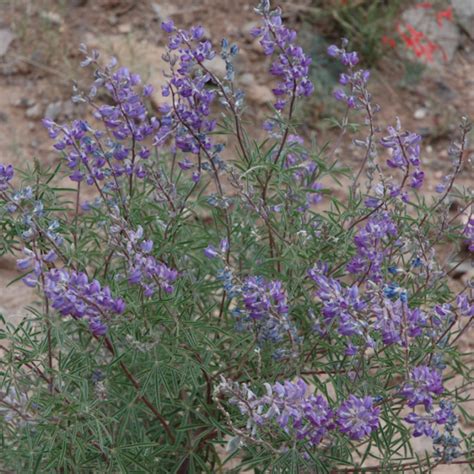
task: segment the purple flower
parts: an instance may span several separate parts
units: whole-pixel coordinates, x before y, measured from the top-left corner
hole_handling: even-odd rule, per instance
[[[213,245],[207,245],[209,246],[204,249],[204,254],[207,258],[212,259],[218,256],[218,252]]]
[[[40,277],[48,267],[43,262],[52,263],[58,258],[54,250],[50,250],[44,255],[37,254],[28,248],[24,248],[23,251],[26,257],[17,260],[17,268],[21,271],[32,270],[26,276],[22,278],[23,283],[30,287],[35,287],[38,285]]]
[[[262,343],[269,341],[275,343],[279,342],[286,336],[290,334],[293,340],[298,340],[298,335],[288,315],[289,310],[287,302],[287,296],[282,284],[280,281],[267,281],[262,277],[249,277],[244,281],[242,286],[236,292],[230,280],[224,287],[229,295],[236,293],[240,295],[243,303],[243,308],[239,307],[234,310],[233,313],[237,320],[236,325],[238,330],[243,331],[251,331],[255,332],[258,341]]]
[[[463,233],[466,238],[466,242],[468,246],[468,250],[471,252],[474,252],[474,216],[470,216],[467,223]]]
[[[175,28],[174,23],[172,20],[170,20],[162,22],[161,26],[163,30],[167,33],[171,33],[173,32]]]
[[[280,281],[275,281],[267,282],[261,277],[250,277],[245,280],[242,290],[242,295],[245,308],[252,319],[261,319],[273,312],[279,315],[285,315],[288,313],[287,298]]]
[[[69,271],[65,269],[53,269],[43,275],[45,276],[44,292],[51,302],[51,306],[55,309],[63,316],[71,316],[76,319],[87,319],[89,323],[89,327],[92,333],[97,336],[105,335],[107,328],[104,320],[110,318],[114,315],[121,314],[125,309],[125,302],[120,298],[113,298],[110,289],[102,286],[97,280],[89,281],[86,274],[81,272]]]
[[[381,139],[381,144],[391,152],[391,157],[387,160],[387,164],[392,168],[399,168],[407,173],[411,166],[415,168],[411,176],[411,187],[417,189],[421,187],[424,177],[424,173],[420,168],[421,162],[420,158],[421,144],[421,136],[417,134],[406,131],[402,132],[400,121],[397,118],[397,123],[395,127],[388,127],[389,134]]]
[[[409,379],[401,389],[400,394],[408,400],[408,406],[414,408],[416,405],[423,404],[426,410],[430,412],[433,401],[433,397],[441,394],[444,390],[440,373],[436,370],[425,366],[420,366],[415,368],[411,371]]]
[[[169,52],[166,58],[170,65],[172,75],[168,85],[162,87],[162,94],[166,97],[173,95],[173,107],[168,108],[161,120],[161,126],[155,136],[155,145],[160,145],[173,136],[175,147],[185,153],[197,154],[204,149],[209,154],[212,148],[210,133],[215,129],[216,121],[210,117],[212,104],[216,96],[215,91],[210,90],[206,85],[212,78],[212,74],[207,71],[204,63],[213,59],[216,54],[210,42],[201,40],[204,30],[200,27],[194,27],[189,31],[178,29],[171,27],[164,27],[165,31],[171,34],[168,43]],[[187,160],[180,162],[181,169],[189,169],[191,162]]]
[[[145,146],[133,151],[127,145],[131,140],[135,143],[141,142],[156,132],[161,123],[154,117],[150,117],[144,100],[151,92],[149,85],[142,88],[140,76],[123,67],[117,68],[114,62],[101,69],[94,60],[98,68],[95,73],[96,79],[89,95],[86,100],[93,104],[95,118],[101,122],[106,131],[95,128],[85,120],[76,120],[69,124],[60,125],[48,119],[43,120],[43,124],[48,130],[50,137],[55,140],[54,148],[61,152],[66,165],[70,170],[70,180],[77,182],[85,181],[89,185],[95,185],[109,192],[117,189],[117,178],[124,175],[129,176],[134,175],[139,178],[145,177],[146,173],[141,160],[146,160],[150,153]],[[93,100],[99,90],[109,97],[107,104],[94,104]]]
[[[469,296],[465,294],[461,294],[457,296],[456,300],[456,304],[459,311],[461,315],[465,317],[469,317],[469,318],[474,316],[474,303],[473,299],[468,297]]]
[[[387,255],[386,245],[390,238],[397,236],[397,228],[387,212],[379,212],[371,217],[363,228],[358,231],[354,239],[357,251],[355,255],[351,260],[347,266],[347,270],[351,273],[364,275],[374,281],[377,282],[381,281],[381,272],[386,253]]]
[[[332,57],[336,57],[340,54],[341,50],[335,45],[330,45],[327,50],[327,54]]]
[[[348,399],[341,405],[337,412],[337,423],[341,432],[347,434],[353,440],[360,440],[369,435],[378,428],[380,408],[374,406],[373,398],[369,396],[363,398],[359,398],[354,395],[350,395]]]
[[[336,324],[340,335],[346,336],[363,335],[365,325],[364,318],[359,316],[368,304],[360,298],[358,287],[355,285],[349,288],[342,286],[340,282],[321,273],[319,268],[315,267],[309,271],[309,275],[317,285],[317,289],[315,295],[322,301],[322,308],[321,312],[324,318],[324,323],[328,326]]]
[[[0,164],[0,191],[4,191],[8,188],[8,184],[12,179],[14,175],[14,172],[13,167],[11,164],[7,165]]]
[[[144,290],[145,297],[151,297],[159,288],[163,289],[166,293],[172,293],[174,289],[174,282],[177,277],[177,271],[169,268],[166,264],[158,261],[151,253],[153,246],[153,241],[144,239],[144,234],[143,229],[140,225],[135,232],[128,229],[125,243],[127,251],[124,255],[128,263],[128,268],[127,272],[128,282],[132,285],[139,284]]]
[[[457,420],[452,407],[451,403],[448,403],[442,399],[439,409],[425,414],[419,414],[412,412],[403,419],[408,423],[414,425],[413,437],[418,437],[423,435],[435,438],[439,436],[439,432],[437,426],[446,424],[448,422],[456,422]]]
[[[230,387],[224,381],[225,390],[228,394],[233,396],[228,402],[237,406],[244,415],[248,416],[247,426],[252,428],[252,432],[272,430],[276,425],[286,433],[297,440],[303,441],[311,446],[318,446],[334,427],[334,414],[326,400],[320,395],[307,394],[308,385],[299,377],[293,382],[287,380],[282,383],[277,382],[272,386],[266,382],[266,395],[258,397],[244,385],[235,384]]]
[[[290,98],[295,97],[311,95],[314,89],[313,85],[309,78],[309,67],[311,63],[311,58],[305,54],[302,48],[295,44],[297,35],[296,32],[284,26],[281,16],[281,12],[278,9],[271,12],[267,9],[259,9],[259,13],[263,16],[263,23],[262,27],[254,30],[254,36],[260,38],[260,43],[263,48],[265,55],[269,56],[276,53],[276,58],[270,68],[270,73],[279,79],[277,86],[273,89],[273,93],[278,99],[274,105],[277,110],[282,111],[286,106]]]

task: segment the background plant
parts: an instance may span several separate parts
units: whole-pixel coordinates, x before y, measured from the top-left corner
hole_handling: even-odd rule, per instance
[[[356,143],[365,155],[361,169],[349,174],[334,159],[334,147],[306,146],[294,120],[295,103],[311,95],[310,59],[296,43],[296,33],[283,26],[280,13],[264,1],[257,10],[263,22],[254,32],[266,54],[274,58],[270,71],[274,81],[275,113],[264,122],[265,140],[253,141],[247,133],[244,93],[234,86],[234,60],[239,48],[223,40],[219,53],[226,64],[226,77],[218,77],[205,66],[217,53],[200,26],[184,32],[168,21],[162,27],[169,35],[169,78],[157,118],[146,107],[151,90],[138,76],[82,46],[83,66],[93,68],[94,81],[88,91],[75,91],[73,101],[87,103],[93,117],[65,124],[43,121],[62,161],[55,170],[42,170],[39,164],[16,178],[10,165],[0,166],[2,251],[16,254],[23,283],[38,289],[38,302],[19,326],[2,329],[2,461],[7,469],[22,472],[76,471],[125,472],[215,472],[224,467],[226,456],[238,459],[239,467],[278,471],[354,472],[371,460],[381,472],[418,468],[425,471],[448,462],[472,463],[471,434],[459,432],[456,421],[464,412],[472,380],[466,354],[458,353],[455,342],[467,331],[473,315],[472,286],[455,293],[448,287],[448,268],[436,257],[436,248],[447,243],[473,245],[472,192],[456,187],[455,180],[467,164],[468,120],[464,118],[450,150],[453,170],[440,184],[434,201],[418,192],[423,182],[419,135],[404,130],[399,122],[387,127],[377,123],[378,108],[367,89],[370,73],[358,67],[359,55],[348,49],[348,41],[329,47],[328,54],[344,68],[335,97],[346,110],[340,125],[341,137],[358,128]],[[347,200],[336,200],[325,183],[334,182],[351,176]],[[431,436],[434,452],[414,453],[412,436]],[[62,172],[74,182],[74,189],[61,189],[53,184]],[[453,197],[461,203],[455,216],[448,213]],[[94,188],[95,199],[84,200],[85,186]],[[224,134],[231,152],[224,156]],[[446,386],[450,379],[457,381],[453,390]]]

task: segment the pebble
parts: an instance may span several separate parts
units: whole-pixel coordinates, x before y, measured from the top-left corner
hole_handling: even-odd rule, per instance
[[[207,60],[203,62],[204,66],[211,72],[216,76],[219,78],[223,78],[226,74],[226,67],[225,62],[220,56],[216,56],[211,60]]]
[[[266,86],[262,85],[255,84],[247,91],[247,95],[249,99],[258,104],[262,105],[273,102],[276,100],[270,88]]]
[[[7,52],[9,47],[15,36],[9,29],[0,29],[0,58],[4,56]]]
[[[21,108],[25,108],[26,109],[34,106],[35,104],[34,100],[33,100],[30,98],[23,97],[12,102],[11,105],[15,107]]]
[[[132,30],[132,25],[128,23],[124,23],[126,24],[120,24],[118,27],[118,29],[119,33],[124,34],[129,34]]]
[[[61,16],[57,13],[49,11],[43,11],[41,12],[40,13],[40,17],[43,19],[48,21],[53,24],[58,26],[62,26],[63,22],[63,20]]]
[[[427,117],[427,110],[424,108],[419,108],[414,112],[413,117],[417,120],[421,120]]]
[[[25,114],[27,118],[32,119],[37,119],[42,118],[43,110],[41,104],[37,103],[27,109]]]
[[[244,73],[238,77],[239,82],[244,86],[250,87],[256,83],[256,79],[254,75],[251,73]]]
[[[59,101],[55,102],[49,103],[44,114],[46,119],[47,118],[53,121],[57,119],[60,114],[62,110],[62,101]]]

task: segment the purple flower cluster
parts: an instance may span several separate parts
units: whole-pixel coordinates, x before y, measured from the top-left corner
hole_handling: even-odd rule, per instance
[[[162,27],[170,36],[168,44],[169,53],[164,58],[170,65],[172,75],[168,85],[163,87],[162,92],[163,97],[171,97],[171,104],[165,104],[161,106],[162,117],[162,126],[155,137],[155,145],[162,145],[173,135],[175,147],[185,153],[199,154],[203,150],[210,154],[213,147],[210,134],[215,128],[216,122],[211,116],[211,106],[216,96],[215,91],[208,89],[207,84],[213,77],[204,64],[212,59],[217,55],[210,41],[204,39],[204,30],[201,26],[192,27],[190,31],[181,30],[176,28],[171,20],[163,23]],[[194,165],[188,158],[180,163],[181,169],[189,169]],[[199,170],[194,180],[198,180]]]
[[[105,181],[109,189],[117,188],[116,178],[123,175],[134,175],[142,179],[146,173],[142,160],[146,160],[150,155],[150,149],[144,145],[137,145],[160,128],[160,122],[154,117],[149,117],[144,101],[152,92],[151,86],[141,86],[140,75],[132,73],[126,68],[121,67],[117,69],[115,59],[103,69],[97,65],[97,54],[92,57],[87,57],[83,65],[93,64],[97,66],[95,74],[96,79],[88,96],[75,96],[74,100],[92,102],[100,89],[109,97],[111,103],[99,105],[93,104],[95,118],[102,122],[106,131],[94,129],[86,120],[77,120],[68,125],[60,125],[49,119],[44,119],[43,123],[52,139],[57,139],[53,147],[64,154],[67,166],[71,169],[70,179],[77,182],[85,180],[90,185]]]
[[[405,417],[405,421],[410,424],[414,425],[413,436],[418,437],[424,435],[434,438],[439,436],[439,433],[435,425],[444,425],[448,420],[457,419],[453,411],[452,404],[441,400],[439,409],[434,411],[423,414],[419,414],[412,412]]]
[[[121,141],[131,138],[138,142],[151,135],[157,125],[156,118],[148,119],[148,112],[144,104],[144,99],[152,94],[153,90],[151,85],[142,86],[140,75],[130,72],[126,67],[117,67],[117,61],[114,57],[104,68],[99,67],[98,62],[99,54],[94,50],[90,56],[85,45],[81,44],[80,50],[86,57],[80,66],[85,67],[93,64],[97,68],[95,72],[95,80],[88,95],[87,99],[92,100],[101,88],[111,98],[112,104],[102,105],[95,107],[94,117],[102,121],[106,127],[116,139]],[[72,100],[81,101],[86,100],[82,95],[76,95]]]
[[[467,223],[463,233],[466,239],[466,243],[470,252],[474,252],[474,215],[471,215]]]
[[[259,342],[271,341],[275,343],[281,341],[285,334],[289,334],[294,342],[297,338],[296,330],[291,322],[288,314],[289,310],[287,302],[287,296],[282,284],[280,281],[267,281],[262,277],[258,276],[256,277],[248,277],[238,290],[242,300],[243,308],[237,307],[231,312],[237,318],[237,329],[241,331],[255,331]]]
[[[387,251],[386,247],[389,239],[397,236],[397,228],[387,212],[380,212],[373,215],[368,221],[365,226],[358,231],[354,239],[357,250],[356,254],[347,265],[347,269],[350,273],[362,275],[371,280],[377,283],[382,280],[382,267]]]
[[[0,163],[0,191],[4,191],[8,189],[9,182],[13,179],[14,173],[13,167],[11,164],[7,165],[4,165]]]
[[[307,395],[308,386],[302,379],[298,379],[294,382],[286,381],[282,384],[278,382],[272,386],[266,384],[267,394],[258,400],[257,409],[253,416],[253,420],[259,427],[270,422],[276,422],[288,435],[292,430],[297,440],[305,440],[311,446],[315,446],[321,443],[330,430],[334,428],[333,413],[327,401],[320,395]]]
[[[48,252],[42,257],[37,254],[28,248],[24,248],[23,251],[25,257],[17,260],[17,268],[21,271],[26,271],[31,269],[33,270],[21,279],[28,287],[37,287],[40,277],[44,272],[47,267],[45,264],[52,263],[58,258],[53,249]]]
[[[317,171],[317,165],[310,157],[304,146],[304,140],[300,135],[289,134],[287,141],[287,151],[285,159],[285,168],[294,168],[293,178],[299,188],[310,189],[311,193],[306,191],[303,195],[304,202],[296,209],[300,212],[304,212],[312,205],[320,203],[323,198],[321,192],[323,185],[314,179]],[[294,192],[290,190],[288,194],[290,199],[297,200],[300,204],[301,200],[296,197]]]
[[[127,278],[130,284],[139,284],[144,290],[144,296],[151,297],[160,287],[167,293],[172,293],[174,289],[173,285],[178,275],[177,271],[158,261],[151,253],[153,249],[153,241],[144,239],[143,227],[139,226],[136,231],[128,231],[126,234],[126,258],[128,262]]]
[[[277,382],[272,386],[265,382],[266,394],[258,398],[246,385],[231,384],[224,380],[218,388],[231,397],[228,402],[238,407],[241,413],[248,416],[247,429],[251,429],[252,435],[256,435],[259,430],[266,431],[275,424],[290,436],[307,443],[312,447],[320,445],[336,428],[354,440],[359,440],[368,436],[378,427],[378,418],[380,409],[374,406],[374,402],[372,397],[359,398],[351,394],[335,413],[325,398],[320,395],[308,394],[308,385],[299,377],[293,382],[287,380],[282,383]]]
[[[366,309],[367,304],[364,300],[360,298],[358,287],[355,285],[349,288],[343,287],[339,281],[319,273],[319,269],[316,267],[309,271],[309,275],[318,287],[315,294],[321,301],[323,306],[321,311],[326,326],[337,325],[338,334],[345,336],[363,335],[364,328],[368,326],[361,313]]]
[[[208,245],[204,250],[204,254],[207,258],[212,259],[216,258],[218,256],[224,256],[225,254],[229,249],[229,244],[228,239],[225,238],[220,241],[219,249],[218,249],[211,244]]]
[[[418,189],[422,186],[424,178],[424,173],[421,169],[420,150],[421,138],[418,134],[406,131],[402,132],[401,123],[397,118],[397,123],[395,127],[389,126],[387,130],[389,134],[381,139],[382,146],[390,150],[391,156],[387,161],[388,166],[395,169],[400,169],[405,172],[405,176],[399,188],[400,192],[401,191],[409,175],[410,177],[410,187]],[[410,176],[410,168],[413,169]]]
[[[371,305],[371,310],[376,316],[376,320],[373,326],[375,330],[380,332],[383,343],[387,345],[392,344],[399,344],[406,347],[407,338],[421,337],[429,326],[429,317],[425,312],[418,308],[409,308],[406,302],[399,299],[393,301],[390,299],[384,298],[381,302]]]
[[[51,302],[51,306],[55,309],[63,316],[71,316],[76,319],[81,319],[85,318],[88,322],[89,328],[94,336],[102,336],[106,334],[107,330],[106,321],[113,315],[122,314],[125,309],[125,302],[120,298],[113,298],[109,287],[101,287],[101,284],[96,280],[89,281],[87,275],[81,272],[69,271],[65,269],[53,269],[45,274],[44,292],[46,296]]]
[[[337,423],[341,432],[347,434],[353,440],[360,440],[371,434],[371,432],[378,428],[379,420],[380,408],[374,406],[374,401],[372,397],[368,396],[363,398],[359,398],[354,395],[350,395],[348,399],[341,405],[337,412]]]
[[[462,316],[466,317],[471,318],[474,316],[474,299],[465,294],[461,294],[457,296],[456,301],[456,305],[458,310],[461,315]]]
[[[253,36],[260,39],[265,55],[270,56],[276,53],[276,58],[270,67],[270,73],[280,80],[273,92],[277,99],[275,107],[278,111],[282,111],[289,101],[297,97],[311,95],[314,89],[313,85],[308,76],[311,58],[305,54],[302,48],[294,43],[297,36],[296,32],[284,26],[281,17],[281,12],[278,8],[271,12],[269,2],[263,1],[257,11],[263,16],[263,26],[255,28],[252,32]]]
[[[259,320],[269,316],[269,315],[282,316],[288,314],[287,296],[280,281],[272,281],[268,282],[262,277],[249,277],[244,282],[242,289],[242,297],[245,308],[248,314],[252,319]]]
[[[329,46],[327,52],[329,56],[336,58],[347,68],[346,72],[340,74],[339,79],[340,86],[348,87],[349,93],[341,88],[337,88],[333,94],[336,100],[345,102],[349,108],[358,108],[370,100],[366,87],[370,76],[370,71],[361,69],[356,71],[354,68],[359,62],[359,57],[357,51],[349,52],[345,49],[348,42],[345,38],[341,48],[334,45]]]
[[[431,411],[433,403],[433,397],[439,395],[444,391],[441,376],[438,371],[427,366],[418,366],[411,371],[409,380],[405,383],[400,392],[400,394],[408,400],[407,405],[412,408],[422,403],[427,411]]]

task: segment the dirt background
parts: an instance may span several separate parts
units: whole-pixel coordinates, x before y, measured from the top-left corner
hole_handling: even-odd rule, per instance
[[[0,0],[0,162],[22,168],[37,158],[44,165],[54,165],[58,158],[41,123],[41,117],[47,116],[60,122],[83,116],[84,110],[70,101],[73,80],[86,85],[90,79],[85,71],[78,68],[81,57],[78,50],[79,43],[100,49],[103,55],[116,55],[120,63],[139,73],[159,91],[166,67],[161,58],[164,51],[165,37],[160,28],[161,20],[171,18],[183,28],[200,22],[205,28],[207,36],[218,43],[223,36],[239,44],[241,52],[236,64],[239,85],[245,90],[249,106],[248,116],[256,120],[262,119],[268,103],[272,101],[271,82],[267,74],[269,63],[249,33],[257,19],[253,11],[256,2],[241,0],[176,0],[170,1],[96,0]],[[373,70],[371,89],[376,101],[383,107],[378,119],[381,124],[394,123],[394,117],[399,116],[404,127],[422,133],[424,168],[428,176],[424,192],[431,193],[450,167],[447,151],[450,138],[456,130],[459,118],[464,115],[474,118],[474,7],[474,0],[453,1],[454,15],[433,31],[433,41],[442,45],[448,56],[436,57],[432,63],[420,64],[422,71],[410,79],[403,61],[414,58],[402,51],[389,50]],[[299,31],[307,49],[315,51],[315,80],[318,81],[318,46],[332,40],[325,36],[336,32],[308,20],[314,5],[322,2],[301,1],[280,1],[288,21]],[[0,311],[14,324],[24,315],[24,306],[32,302],[33,295],[20,284],[6,288],[7,283],[18,276],[13,257],[0,257]],[[305,134],[325,141],[333,136],[324,119],[335,110],[332,101],[318,96],[300,111],[306,118]],[[343,162],[353,168],[361,162],[359,151],[347,140],[336,153]],[[418,2],[413,1],[401,10],[399,20],[413,23],[420,20]],[[458,270],[453,285],[464,285],[473,275],[471,262]],[[466,163],[461,183],[472,185],[473,172],[471,163]],[[453,466],[435,471],[455,473],[469,472],[468,468]],[[340,0],[327,0],[322,7],[329,9],[339,7]],[[461,343],[464,349],[472,351],[474,345],[467,336]],[[223,62],[216,61],[212,66],[217,73],[222,72]],[[152,101],[155,106],[162,100],[157,92]],[[420,28],[430,28],[430,24],[420,24]],[[337,193],[343,193],[342,189],[333,189]],[[323,96],[324,89],[316,87]]]

